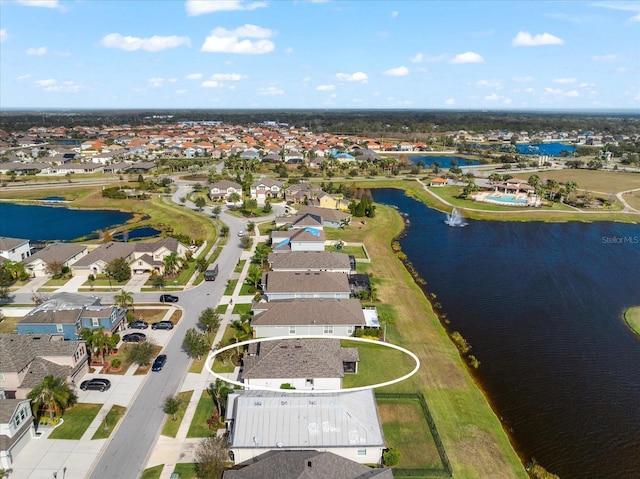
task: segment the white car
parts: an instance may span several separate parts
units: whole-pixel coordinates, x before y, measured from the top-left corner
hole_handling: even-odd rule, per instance
[[[240,230],[238,233],[238,237],[243,237],[245,234],[243,230]]]

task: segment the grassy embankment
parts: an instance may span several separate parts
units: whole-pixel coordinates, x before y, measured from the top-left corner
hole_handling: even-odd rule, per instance
[[[624,314],[624,320],[627,325],[634,333],[640,337],[640,306],[635,306],[637,307],[632,307],[626,310]]]
[[[475,383],[455,346],[451,341],[422,290],[418,287],[409,273],[390,248],[391,241],[403,230],[403,219],[391,208],[379,206],[376,217],[360,227],[334,231],[325,230],[330,238],[365,243],[372,259],[368,272],[372,274],[381,306],[392,314],[395,321],[387,326],[387,339],[414,352],[421,359],[421,368],[413,377],[401,383],[381,389],[382,392],[424,393],[442,439],[456,478],[525,478],[527,475],[502,426],[479,387]],[[404,185],[408,182],[398,182]]]

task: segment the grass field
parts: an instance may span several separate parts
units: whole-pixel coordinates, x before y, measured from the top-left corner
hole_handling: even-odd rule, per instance
[[[231,279],[233,280],[228,280],[227,285],[223,294],[228,296],[233,294],[238,281],[237,279]]]
[[[624,318],[625,322],[634,333],[640,336],[640,306],[638,307],[633,307],[628,309],[624,314]]]
[[[179,429],[188,405],[192,395],[194,391],[185,391],[179,393],[178,396],[181,400],[181,404],[179,409],[175,416],[176,416],[176,420],[174,421],[171,415],[167,415],[161,433],[162,435],[170,437],[175,438]]]
[[[125,407],[117,405],[113,405],[107,414],[94,434],[91,440],[97,439],[101,439],[108,438],[111,434],[124,414],[126,409]]]
[[[164,465],[159,465],[151,468],[145,469],[140,477],[140,479],[160,479]]]
[[[0,333],[15,333],[17,329],[17,324],[22,318],[21,316],[15,317],[12,316],[10,317],[5,316],[0,323]]]
[[[355,374],[345,374],[343,381],[343,388],[351,388],[365,386],[389,381],[407,374],[415,367],[415,363],[411,357],[401,351],[380,345],[370,343],[342,340],[340,345],[345,348],[357,348],[360,360],[358,364],[358,372]]]
[[[574,181],[578,183],[578,188],[591,191],[601,192],[606,194],[619,192],[640,187],[640,173],[604,171],[581,169],[562,169],[564,170],[545,171],[538,174],[542,180],[552,179],[562,183],[569,181]]]
[[[175,467],[173,472],[179,474],[179,479],[198,479],[195,471],[195,463],[176,463]]]
[[[77,440],[81,439],[83,435],[100,410],[102,405],[101,404],[79,403],[63,413],[64,423],[53,430],[49,437],[51,439],[58,439]]]
[[[624,195],[623,196],[624,199],[628,202],[630,206],[638,210],[640,210],[640,191],[634,191],[636,192],[631,192]]]
[[[202,438],[211,436],[215,434],[215,430],[210,429],[206,421],[211,418],[215,407],[213,400],[207,391],[205,389],[202,394],[195,411],[191,424],[187,433],[187,438]]]

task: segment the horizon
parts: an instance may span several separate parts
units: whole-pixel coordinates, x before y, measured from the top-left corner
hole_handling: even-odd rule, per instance
[[[209,0],[141,1],[4,0],[0,2],[0,67],[3,73],[0,85],[0,112],[22,110],[346,110],[558,112],[633,111],[640,110],[640,3],[631,1],[402,1],[306,0],[292,1]]]

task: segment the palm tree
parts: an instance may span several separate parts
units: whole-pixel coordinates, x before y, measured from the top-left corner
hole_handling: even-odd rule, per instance
[[[132,293],[122,290],[118,295],[114,296],[114,300],[115,304],[125,310],[130,307],[134,310],[134,299]]]
[[[222,416],[223,409],[226,405],[227,396],[231,391],[226,382],[219,379],[217,379],[215,383],[211,383],[207,389],[208,392],[212,398],[216,407],[219,418]]]
[[[27,397],[33,401],[39,417],[43,411],[48,410],[51,419],[57,414],[76,403],[77,397],[67,384],[64,378],[49,375],[44,377],[43,381],[31,390]]]
[[[178,268],[179,258],[177,252],[172,252],[164,258],[164,263],[165,273],[170,276],[174,274]]]
[[[235,192],[233,193],[231,193],[228,198],[228,201],[234,204],[234,205],[241,200],[241,198],[239,194]]]

